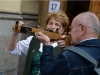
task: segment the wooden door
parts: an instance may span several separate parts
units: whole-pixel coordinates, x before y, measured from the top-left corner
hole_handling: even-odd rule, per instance
[[[90,6],[89,10],[94,13],[96,14],[100,21],[100,0],[91,0],[90,5]],[[99,39],[100,37],[100,33],[98,37]]]

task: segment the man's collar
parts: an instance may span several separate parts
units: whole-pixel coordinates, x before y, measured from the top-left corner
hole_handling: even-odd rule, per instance
[[[96,38],[90,38],[88,39],[82,40],[80,43],[84,41],[95,39],[98,39]]]

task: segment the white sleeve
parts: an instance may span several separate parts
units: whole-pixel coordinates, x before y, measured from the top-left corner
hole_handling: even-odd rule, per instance
[[[18,55],[22,55],[22,53],[27,54],[29,47],[29,45],[31,41],[34,36],[29,36],[29,38],[28,36],[26,40],[19,41],[17,44],[15,49],[11,51],[8,52],[11,54]]]

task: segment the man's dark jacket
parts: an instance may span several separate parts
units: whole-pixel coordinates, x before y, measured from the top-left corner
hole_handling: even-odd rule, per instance
[[[66,49],[61,52],[58,56],[57,59],[54,60],[52,52],[52,46],[44,45],[43,50],[43,51],[40,61],[41,63],[40,68],[41,66],[40,70],[41,68],[40,72],[41,70],[41,75],[93,75],[94,71],[94,65],[88,61],[84,58],[70,51],[66,50]],[[93,39],[91,40],[87,40],[80,43],[76,45],[73,45],[80,48],[89,54],[96,60],[99,62],[100,65],[100,40],[98,39]],[[62,54],[65,53],[66,55],[66,57]]]

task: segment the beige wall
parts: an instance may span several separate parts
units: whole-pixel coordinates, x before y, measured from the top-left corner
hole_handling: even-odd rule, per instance
[[[36,13],[34,14],[38,13],[39,3],[37,0],[33,1],[35,0],[26,0],[28,1],[22,0],[21,5],[21,12],[30,13]]]
[[[16,1],[12,0],[0,0],[0,11],[15,12],[20,12],[21,0],[14,0]]]
[[[38,0],[0,0],[0,11],[14,12],[22,12],[29,13],[33,13],[37,14],[38,12],[39,3]]]

